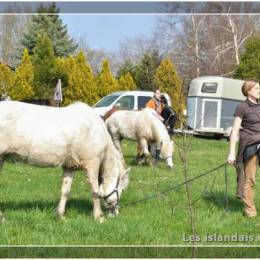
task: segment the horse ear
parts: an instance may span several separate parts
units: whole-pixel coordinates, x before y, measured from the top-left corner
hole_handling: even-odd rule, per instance
[[[125,170],[125,174],[127,174],[128,175],[131,171],[131,167],[130,167]]]
[[[128,168],[124,171],[123,177],[122,175],[120,182],[122,184],[120,184],[122,191],[128,186],[129,182],[129,173],[131,169],[130,167]]]

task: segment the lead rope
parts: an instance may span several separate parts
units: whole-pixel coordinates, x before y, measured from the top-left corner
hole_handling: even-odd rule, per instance
[[[152,199],[157,198],[162,195],[164,195],[186,184],[194,181],[204,176],[217,171],[219,169],[225,166],[225,177],[226,189],[226,193],[225,202],[227,207],[227,174],[226,167],[227,163],[226,162],[206,172],[187,180],[187,181],[180,183],[174,186],[162,191],[157,193],[158,194],[153,194],[144,198],[130,202],[126,204],[121,206],[121,208],[124,208],[141,203],[142,202]]]
[[[225,210],[227,213],[228,209],[228,180],[227,169],[227,165],[226,163],[224,167],[225,181]]]

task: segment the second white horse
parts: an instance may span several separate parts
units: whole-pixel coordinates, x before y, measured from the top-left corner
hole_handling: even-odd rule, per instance
[[[152,143],[156,143],[156,148],[160,153],[161,158],[166,160],[167,166],[171,168],[173,167],[173,162],[172,158],[173,154],[173,142],[172,142],[165,126],[158,116],[154,109],[146,108],[140,111],[134,111],[120,110],[113,113],[106,121],[106,125],[114,143],[117,149],[122,153],[121,147],[121,143],[122,139],[138,140],[141,149],[141,153],[147,158],[151,157],[148,148],[148,144]]]

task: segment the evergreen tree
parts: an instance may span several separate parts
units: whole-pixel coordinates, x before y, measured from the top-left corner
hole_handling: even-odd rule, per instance
[[[2,95],[4,95],[8,96],[11,88],[13,87],[14,81],[14,74],[11,69],[7,66],[3,64],[0,64],[0,99]]]
[[[260,80],[260,38],[259,36],[257,37],[252,37],[248,39],[245,45],[245,50],[240,59],[240,64],[236,67],[234,75],[235,78],[242,79],[247,79],[254,78],[258,80]]]
[[[34,49],[33,63],[34,71],[34,84],[35,94],[36,98],[41,99],[49,99],[52,94],[53,94],[54,88],[57,82],[60,77],[58,74],[58,70],[57,63],[51,41],[48,36],[45,34],[41,36],[38,36],[36,45]]]
[[[119,90],[118,83],[116,79],[114,77],[110,69],[110,65],[108,60],[106,59],[104,60],[103,60],[101,72],[99,74],[97,78],[97,87],[99,96],[102,97],[107,95],[118,90]]]
[[[182,118],[183,110],[185,107],[185,97],[182,90],[182,81],[178,75],[174,66],[170,59],[163,59],[161,63],[156,71],[154,82],[155,85],[160,88],[161,91],[166,93],[170,96],[173,108],[176,113],[178,118],[180,119]]]
[[[67,58],[56,57],[56,67],[55,72],[56,78],[61,79],[62,84],[62,88],[66,88],[68,86],[68,82],[69,74],[67,72],[66,62]]]
[[[156,50],[155,50],[150,53],[145,53],[140,63],[136,68],[135,81],[137,85],[137,88],[147,90],[154,90],[155,87],[154,82],[154,77],[156,70],[161,62],[161,58],[158,51]]]
[[[21,40],[22,48],[27,48],[30,54],[34,54],[34,49],[37,43],[37,39],[38,35],[44,33],[48,35],[51,40],[54,50],[55,55],[58,56],[63,57],[67,56],[71,54],[76,50],[77,46],[69,36],[66,25],[63,25],[61,19],[58,15],[59,11],[54,3],[46,7],[42,6],[36,11],[41,14],[50,13],[45,15],[34,15],[30,24],[29,25],[27,34],[26,32]]]
[[[90,66],[85,57],[84,53],[81,50],[75,57],[71,57],[67,58],[65,62],[67,70],[68,76],[68,85],[64,92],[64,105],[66,105],[76,101],[81,101],[86,103],[92,105],[98,101],[99,97],[96,91],[97,91],[96,86],[95,79]]]
[[[123,64],[118,70],[117,74],[117,78],[119,78],[123,75],[127,75],[125,74],[129,73],[133,76],[135,76],[135,70],[136,70],[135,66],[130,60],[126,60]]]
[[[15,73],[14,84],[9,93],[10,97],[15,100],[23,100],[32,98],[34,94],[33,87],[33,66],[27,49],[25,48],[21,63],[17,68]]]
[[[118,81],[119,89],[122,90],[132,90],[136,89],[136,86],[134,82],[133,78],[129,72],[126,74],[121,76]]]

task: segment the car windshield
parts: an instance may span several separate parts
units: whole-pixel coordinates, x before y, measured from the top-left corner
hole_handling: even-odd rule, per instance
[[[106,107],[112,104],[119,96],[120,95],[111,95],[107,96],[103,98],[98,102],[93,106],[95,107]]]

